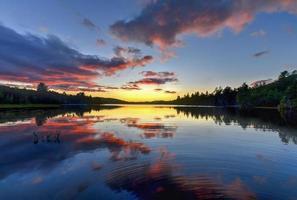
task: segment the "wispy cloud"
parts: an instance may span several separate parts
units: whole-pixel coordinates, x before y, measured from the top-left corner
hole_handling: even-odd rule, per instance
[[[117,46],[113,48],[115,55],[119,57],[131,57],[136,58],[140,56],[141,56],[141,50],[137,48],[131,47],[125,47]]]
[[[102,47],[100,46],[105,46],[106,45],[106,41],[102,39],[97,39],[96,41],[96,45]]]
[[[259,31],[252,32],[250,35],[253,37],[263,37],[267,35],[267,32],[263,30],[257,30]]]
[[[129,84],[146,85],[161,85],[172,82],[176,82],[179,80],[176,78],[176,74],[173,72],[164,71],[162,72],[147,71],[143,71],[139,73],[145,78],[143,78],[137,81],[129,82]]]
[[[98,31],[101,29],[97,26],[96,26],[94,22],[88,18],[83,18],[82,21],[82,25],[87,28],[91,30],[95,30]]]
[[[159,86],[168,83],[178,82],[178,78],[177,80],[176,75],[174,72],[166,72],[168,71],[161,72],[147,71],[143,71],[139,73],[144,77],[140,79],[140,80],[128,82],[125,86],[129,86],[132,88],[140,88],[140,86],[145,85],[154,85]],[[155,91],[161,91],[162,89],[157,88]]]
[[[261,57],[269,53],[269,51],[267,50],[259,52],[258,52],[252,55],[255,57],[257,57],[255,58]]]
[[[168,90],[164,91],[165,93],[170,94],[176,94],[178,92],[174,91],[171,91]]]
[[[141,79],[137,81],[129,82],[129,84],[146,85],[161,85],[172,82],[176,82],[179,80],[176,78],[144,78],[142,79]]]
[[[121,89],[126,90],[141,90],[141,89],[137,84],[129,83],[124,85],[121,87]]]
[[[145,77],[161,77],[159,78],[164,77],[173,77],[177,75],[173,72],[169,72],[167,71],[161,72],[147,71],[143,71],[139,73]]]

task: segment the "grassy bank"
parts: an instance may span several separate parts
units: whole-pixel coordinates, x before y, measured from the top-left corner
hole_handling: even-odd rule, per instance
[[[23,109],[28,108],[26,109],[35,108],[57,108],[61,106],[57,104],[0,104],[0,109]]]

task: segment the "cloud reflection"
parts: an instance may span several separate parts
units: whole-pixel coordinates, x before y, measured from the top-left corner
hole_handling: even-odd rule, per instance
[[[137,198],[146,200],[153,199],[236,199],[249,200],[256,199],[255,194],[246,186],[242,180],[238,178],[230,183],[225,184],[217,180],[206,175],[199,175],[191,176],[179,175],[181,174],[179,165],[174,164],[172,155],[165,149],[161,150],[161,157],[152,162],[145,162],[129,163],[120,166],[113,170],[106,178],[106,182],[109,187],[118,192],[125,190],[133,193]]]
[[[173,137],[176,132],[177,128],[177,126],[175,125],[166,124],[159,122],[150,122],[142,123],[139,118],[122,118],[120,121],[125,124],[129,127],[137,128],[138,129],[143,130],[143,137],[146,138],[150,138],[159,137],[164,138]],[[159,121],[160,120],[155,118],[157,117],[153,118],[157,121]]]
[[[151,149],[145,144],[131,140],[127,140],[111,132],[106,132],[94,127],[97,122],[102,122],[102,117],[87,117],[83,118],[76,115],[67,115],[49,119],[42,126],[37,126],[33,120],[29,121],[31,123],[22,124],[15,123],[14,127],[3,123],[0,127],[0,147],[1,151],[0,158],[0,178],[3,178],[14,172],[24,171],[34,169],[48,170],[58,164],[62,161],[82,152],[89,152],[102,149],[108,149],[110,153],[110,159],[115,161],[122,160],[136,159],[137,156],[150,153]],[[59,133],[59,142],[50,142],[56,137],[57,130]],[[40,141],[36,143],[36,136],[38,140],[45,140],[44,142]]]

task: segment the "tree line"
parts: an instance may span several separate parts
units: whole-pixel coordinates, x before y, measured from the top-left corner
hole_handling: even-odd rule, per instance
[[[65,93],[60,93],[53,91],[48,90],[48,87],[44,83],[40,83],[37,87],[37,90],[25,89],[15,88],[17,87],[0,86],[0,103],[3,104],[100,104],[102,100],[98,97],[87,96],[82,92],[78,93],[75,95],[69,95]]]
[[[286,71],[281,72],[277,80],[269,84],[256,87],[250,87],[244,82],[239,88],[232,88],[228,86],[224,88],[218,87],[212,92],[196,92],[191,94],[187,94],[181,97],[179,96],[174,101],[164,101],[144,102],[147,103],[159,103],[166,104],[189,105],[224,106],[222,107],[233,106],[240,106],[241,108],[264,107],[278,107],[282,109],[297,109],[297,72],[296,70],[290,73]],[[16,87],[0,86],[0,103],[3,104],[112,104],[129,103],[121,100],[111,98],[93,97],[85,95],[82,91],[74,95],[69,95],[65,93],[60,93],[48,90],[48,88],[44,83],[40,83],[35,90],[15,88]]]
[[[218,87],[211,93],[207,92],[203,93],[197,92],[190,94],[185,95],[182,97],[178,96],[176,100],[171,102],[175,104],[190,105],[197,105],[220,106],[239,106],[243,108],[262,107],[278,107],[285,109],[297,109],[297,72],[296,70],[290,73],[286,71],[281,72],[277,80],[269,84],[261,86],[255,87],[250,87],[244,82],[240,87],[236,88],[232,88],[228,86],[224,88]]]

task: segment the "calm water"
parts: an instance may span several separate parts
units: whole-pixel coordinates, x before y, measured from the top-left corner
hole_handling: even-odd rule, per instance
[[[129,199],[290,199],[297,199],[297,130],[295,122],[273,110],[258,110],[248,113],[241,113],[235,110],[225,110],[217,108],[204,108],[136,106],[113,107],[107,106],[99,109],[86,109],[72,108],[53,110],[0,111],[0,199]]]

